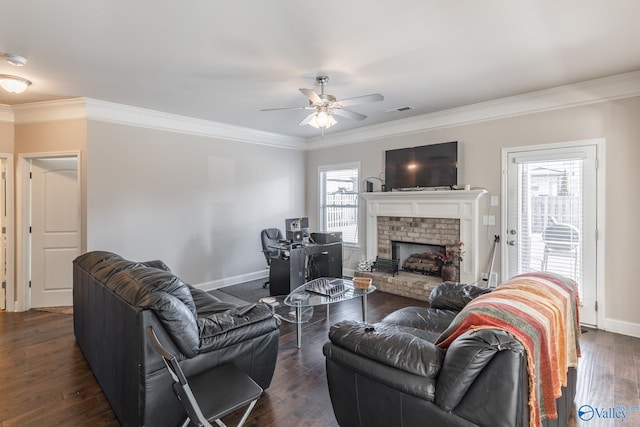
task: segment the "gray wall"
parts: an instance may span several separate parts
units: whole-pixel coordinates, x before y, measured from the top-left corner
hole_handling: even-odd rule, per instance
[[[256,277],[266,272],[266,264],[261,249],[259,234],[261,229],[274,226],[284,228],[284,218],[304,214],[305,151],[276,148],[259,145],[94,121],[89,121],[87,139],[87,250],[110,250],[132,260],[163,259],[185,282],[213,287]]]
[[[635,189],[640,180],[640,97],[625,99],[514,117],[461,126],[457,126],[371,140],[360,143],[310,151],[307,160],[307,212],[317,214],[317,168],[322,165],[360,160],[362,177],[377,176],[384,170],[384,150],[456,140],[461,143],[461,157],[459,165],[463,184],[485,188],[493,195],[500,195],[501,175],[501,151],[503,147],[525,146],[597,138],[606,138],[606,218],[604,234],[606,240],[605,257],[605,281],[604,285],[605,318],[614,322],[615,329],[639,328],[640,314],[636,302],[640,300],[640,288],[637,284],[635,265],[637,261],[637,244],[640,240],[640,226],[635,218],[640,210],[640,193]],[[496,216],[496,226],[486,228],[486,236],[491,241],[494,234],[500,234],[500,208],[493,208],[491,214]],[[344,267],[355,268],[363,251],[354,249],[345,251],[350,257]]]

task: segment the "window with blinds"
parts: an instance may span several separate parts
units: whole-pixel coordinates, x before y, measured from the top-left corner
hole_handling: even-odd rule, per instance
[[[319,193],[320,219],[320,227],[322,232],[342,232],[344,243],[355,245],[359,244],[358,222],[359,198],[358,192],[359,172],[359,163],[354,163],[321,167],[319,173],[320,189]]]
[[[519,208],[518,219],[521,236],[519,251],[520,265],[523,272],[538,270],[556,272],[582,283],[583,200],[583,159],[564,160],[519,162],[518,168],[520,191],[518,204]]]

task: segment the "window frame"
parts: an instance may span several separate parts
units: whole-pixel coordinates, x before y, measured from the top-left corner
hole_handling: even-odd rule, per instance
[[[354,190],[356,194],[355,200],[356,216],[355,224],[356,226],[355,241],[345,241],[343,235],[343,246],[357,248],[361,248],[361,211],[360,194],[361,164],[359,160],[354,162],[350,162],[334,164],[322,165],[318,167],[318,215],[320,231],[325,232],[327,229],[326,206],[326,192],[322,191],[326,187],[324,176],[327,172],[354,169],[357,171],[356,173]]]

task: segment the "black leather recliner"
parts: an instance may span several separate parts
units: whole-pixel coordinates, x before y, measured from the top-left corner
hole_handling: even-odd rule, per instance
[[[265,390],[269,387],[275,368],[279,338],[279,322],[265,304],[258,304],[246,314],[242,314],[238,305],[222,301],[203,291],[186,284],[176,277],[162,261],[140,262],[128,261],[111,252],[94,251],[75,258],[73,267],[74,281],[74,332],[78,344],[121,424],[125,426],[177,426],[185,419],[185,413],[172,390],[172,380],[161,358],[146,337],[146,327],[151,326],[168,350],[178,358],[181,367],[186,375],[194,375],[227,362],[233,362]]]
[[[423,426],[445,427],[450,426],[529,427],[527,355],[522,344],[507,332],[491,329],[460,335],[446,351],[433,344],[462,308],[475,297],[490,290],[468,285],[445,282],[433,291],[430,298],[430,307],[407,307],[392,313],[376,324],[353,321],[344,321],[332,326],[329,335],[329,340],[324,346],[328,384],[334,412],[338,422],[342,427]],[[574,368],[569,368],[567,386],[557,401],[558,419],[544,419],[543,427],[566,426],[572,410],[577,375]]]

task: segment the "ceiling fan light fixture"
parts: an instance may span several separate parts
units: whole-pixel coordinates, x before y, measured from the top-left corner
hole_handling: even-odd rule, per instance
[[[24,78],[17,76],[2,74],[0,74],[0,86],[5,90],[11,93],[18,94],[24,92],[32,83],[28,80]]]
[[[313,117],[309,124],[311,126],[318,129],[327,129],[331,127],[337,123],[337,122],[328,111],[319,110]]]
[[[319,94],[315,90],[300,88],[299,91],[308,99],[308,106],[302,107],[292,107],[269,109],[264,109],[260,111],[287,110],[315,110],[307,115],[298,123],[298,126],[304,126],[308,125],[321,130],[324,136],[324,130],[333,126],[338,123],[333,114],[352,120],[361,121],[367,118],[367,116],[344,108],[344,107],[367,102],[383,101],[384,97],[380,94],[373,94],[350,98],[339,100],[333,95],[325,94],[325,85],[329,78],[326,76],[317,76],[316,81],[321,89]]]

